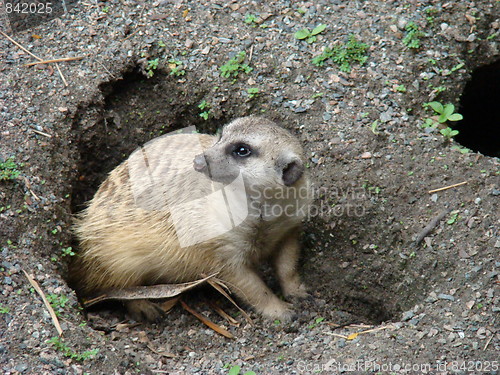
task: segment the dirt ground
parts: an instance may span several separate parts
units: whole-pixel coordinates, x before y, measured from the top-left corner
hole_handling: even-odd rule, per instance
[[[255,1],[98,1],[79,2],[65,15],[31,28],[12,32],[4,23],[0,29],[39,58],[82,57],[71,61],[24,66],[37,59],[0,35],[0,372],[7,374],[227,374],[232,366],[260,374],[364,373],[493,374],[499,373],[500,191],[500,138],[495,104],[500,100],[499,87],[500,2],[496,1],[275,1],[272,6]],[[117,303],[85,312],[67,281],[67,260],[79,252],[70,229],[73,214],[81,210],[108,173],[140,145],[158,136],[193,124],[202,132],[212,132],[231,119],[252,113],[276,120],[303,140],[317,195],[302,237],[301,273],[315,300],[298,306],[298,320],[288,324],[263,320],[252,313],[255,325],[250,325],[226,300],[206,288],[185,295],[185,302],[234,334],[234,340],[219,335],[177,305],[160,324],[134,324]],[[434,112],[422,104],[433,101],[455,104],[455,111],[465,115],[456,141],[449,140],[436,129],[421,126]],[[346,44],[350,35],[367,45],[365,63],[352,62],[348,73],[331,59],[318,67],[311,61],[325,49]],[[253,69],[234,78],[222,77],[220,68],[241,51],[247,52],[244,63]],[[23,272],[32,275],[56,310],[64,333],[61,340],[45,305]],[[321,25],[327,27],[310,42],[293,37],[296,31]],[[214,301],[239,321],[230,326],[211,306]],[[417,30],[418,49],[409,47],[412,22]],[[463,182],[467,183],[437,192],[429,191]],[[271,285],[276,286],[272,274],[263,269]]]

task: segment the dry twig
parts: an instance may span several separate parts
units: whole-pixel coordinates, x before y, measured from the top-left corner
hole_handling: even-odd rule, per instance
[[[430,221],[428,225],[419,233],[415,236],[415,240],[413,244],[412,245],[413,248],[416,248],[425,237],[436,227],[439,223],[450,211],[450,209],[446,209]]]
[[[58,59],[43,60],[35,62],[24,64],[24,66],[31,66],[40,64],[44,64],[60,62],[71,61],[80,60],[84,58],[84,56],[77,56],[75,57],[57,58]]]
[[[430,194],[437,192],[438,192],[449,189],[463,185],[468,183],[468,181],[463,181],[463,182],[447,186],[436,189],[430,190],[427,192]]]
[[[221,285],[225,287],[225,286],[220,280],[213,278],[215,279],[207,280],[208,283],[218,291],[232,303],[242,314],[248,322],[253,326],[253,322],[249,316],[243,309],[239,307],[236,303],[223,288]]]
[[[20,44],[6,34],[0,30],[0,34],[1,34],[18,47],[39,61],[41,62],[45,61],[43,59],[39,57],[32,53]],[[68,84],[57,63],[57,61],[55,64],[61,78],[66,87]]]
[[[49,312],[55,327],[60,337],[61,336],[63,335],[63,331],[59,323],[59,321],[52,307],[48,301],[43,291],[40,287],[38,283],[24,270],[23,271],[26,277],[30,283],[40,296]]]
[[[222,335],[228,338],[229,338],[233,339],[234,337],[230,332],[216,324],[201,314],[194,310],[189,307],[185,302],[181,300],[181,304],[184,309],[193,315],[203,323],[213,330]]]

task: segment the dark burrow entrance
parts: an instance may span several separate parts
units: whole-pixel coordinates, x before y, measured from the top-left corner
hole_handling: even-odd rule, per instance
[[[458,122],[454,128],[460,132],[455,138],[457,142],[470,149],[488,156],[500,157],[500,113],[498,109],[500,102],[500,60],[489,65],[483,66],[475,70],[472,74],[472,78],[466,85],[460,101],[459,112],[464,116],[463,120]]]
[[[75,118],[73,126],[80,159],[76,178],[73,183],[72,202],[72,213],[78,213],[93,196],[99,185],[110,171],[129,156],[139,146],[156,137],[193,124],[200,132],[213,133],[223,124],[234,118],[257,113],[237,98],[226,100],[217,100],[217,94],[194,83],[180,83],[167,74],[156,71],[154,77],[146,78],[137,68],[125,72],[121,78],[112,82],[103,83],[100,87],[102,94],[101,98],[83,106]],[[390,291],[394,283],[392,277],[385,277],[381,283],[381,273],[376,266],[362,272],[325,267],[324,261],[334,265],[341,263],[340,256],[333,252],[328,260],[321,256],[321,249],[328,247],[329,236],[324,236],[323,228],[329,223],[310,222],[307,226],[302,243],[305,262],[302,271],[305,281],[324,303],[310,308],[320,314],[344,323],[355,322],[378,323],[395,318],[408,297],[401,293],[397,295]],[[204,110],[198,106],[203,101],[209,102],[213,111],[207,121],[200,115]],[[391,268],[387,273],[401,280],[400,270]],[[271,288],[276,286],[273,275],[268,278]],[[362,258],[360,263],[372,261]],[[222,95],[231,98],[231,92]],[[265,277],[269,274],[264,270]]]

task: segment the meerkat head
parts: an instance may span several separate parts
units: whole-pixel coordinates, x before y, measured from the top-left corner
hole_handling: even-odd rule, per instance
[[[296,138],[286,130],[271,121],[264,118],[251,116],[237,119],[224,126],[217,142],[202,154],[196,156],[194,160],[194,167],[196,171],[202,172],[216,182],[229,183],[241,175],[248,183],[264,186],[294,186],[304,175],[304,159],[302,147]]]

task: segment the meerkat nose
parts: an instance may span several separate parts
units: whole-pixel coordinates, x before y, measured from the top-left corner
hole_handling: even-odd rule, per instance
[[[195,156],[193,163],[194,169],[199,172],[201,172],[205,170],[207,166],[207,163],[205,158],[203,154],[198,154],[200,155]]]

